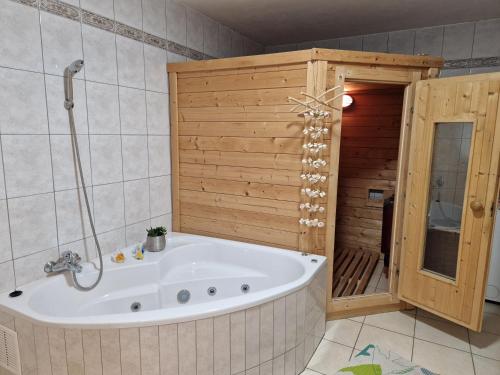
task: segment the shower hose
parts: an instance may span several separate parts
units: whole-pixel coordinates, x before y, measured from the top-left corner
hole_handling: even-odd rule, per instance
[[[83,172],[74,119],[73,108],[74,108],[73,95],[73,76],[80,70],[83,65],[83,60],[77,60],[65,69],[64,74],[64,79],[65,101],[64,106],[68,113],[71,137],[75,153],[86,207],[91,229],[99,257],[99,274],[96,281],[92,284],[88,286],[81,285],[76,276],[76,271],[71,271],[72,275],[72,278],[77,289],[83,291],[89,291],[95,288],[101,281],[103,274],[103,262],[102,253],[95,229],[85,183]]]

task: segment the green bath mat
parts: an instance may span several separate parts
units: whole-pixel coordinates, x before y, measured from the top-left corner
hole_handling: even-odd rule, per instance
[[[437,375],[437,374],[410,362],[404,359],[399,355],[390,351],[385,351],[375,345],[370,344],[366,347],[350,361],[348,365],[337,372],[336,375],[394,375],[398,374],[413,375]]]

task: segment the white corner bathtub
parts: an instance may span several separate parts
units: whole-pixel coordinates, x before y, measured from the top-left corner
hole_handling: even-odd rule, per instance
[[[123,250],[128,259],[122,264],[114,263],[105,255],[104,275],[98,287],[87,293],[74,288],[68,275],[56,275],[23,286],[21,297],[10,298],[7,293],[0,295],[0,325],[17,331],[23,374],[102,374],[111,373],[144,374],[201,375],[238,374],[253,371],[259,372],[287,370],[286,374],[298,374],[303,370],[324,333],[326,296],[326,257],[207,237],[175,233],[168,236],[166,249],[158,253],[146,252],[144,261],[135,260],[131,255],[132,247]],[[78,277],[85,286],[95,280],[97,272],[90,263]],[[189,291],[190,297],[186,303],[179,303],[178,296],[179,291]],[[139,305],[139,311],[132,311],[132,305]]]

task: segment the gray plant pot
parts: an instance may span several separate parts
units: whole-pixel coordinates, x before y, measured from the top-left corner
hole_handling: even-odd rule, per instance
[[[146,251],[155,252],[163,251],[166,245],[166,240],[165,235],[161,235],[163,236],[157,236],[153,237],[147,236],[147,239],[144,247]]]

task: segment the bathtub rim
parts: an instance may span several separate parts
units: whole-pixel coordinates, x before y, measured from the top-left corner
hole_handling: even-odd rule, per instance
[[[161,312],[169,308],[158,309],[134,313],[130,312],[118,314],[112,314],[66,317],[44,315],[33,310],[29,305],[29,299],[39,285],[49,280],[42,279],[18,287],[26,292],[18,299],[9,299],[8,292],[0,293],[0,313],[5,313],[14,317],[20,317],[38,325],[58,328],[95,329],[143,327],[182,323],[225,315],[257,306],[279,299],[298,291],[308,286],[327,263],[327,257],[311,254],[306,257],[299,251],[289,250],[267,246],[203,236],[172,232],[168,235],[175,237],[191,237],[198,241],[205,239],[230,245],[250,246],[261,250],[276,251],[304,262],[305,271],[303,275],[291,282],[251,294],[226,298],[211,302],[183,306],[174,312],[174,316],[162,317]],[[316,263],[305,261],[313,258],[317,259]],[[189,312],[197,308],[204,310],[196,312]],[[177,313],[187,310],[187,314]],[[62,274],[54,277],[64,277]],[[222,304],[222,308],[217,306]]]

